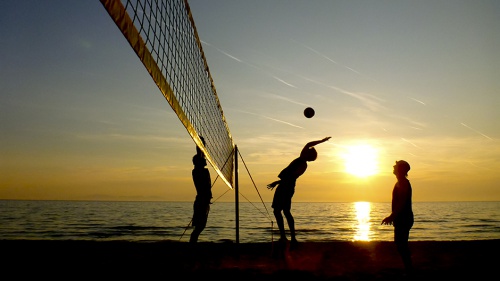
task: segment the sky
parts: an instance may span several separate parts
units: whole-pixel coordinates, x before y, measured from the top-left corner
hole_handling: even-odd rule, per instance
[[[395,179],[392,168],[396,160],[406,160],[412,166],[408,176],[413,188],[413,201],[500,201],[500,75],[500,1],[424,1],[191,0],[189,4],[216,89],[232,138],[239,151],[239,202],[272,202],[273,192],[265,187],[296,157],[307,142],[331,137],[330,141],[317,145],[318,157],[298,180],[293,202],[390,202]],[[191,177],[194,142],[133,51],[99,1],[27,0],[23,1],[2,1],[0,5],[0,29],[2,36],[0,47],[0,199],[30,200],[192,201],[196,192]],[[213,201],[234,202],[236,192],[222,182],[210,165],[213,184]],[[307,107],[315,108],[315,116],[307,119],[302,112]]]

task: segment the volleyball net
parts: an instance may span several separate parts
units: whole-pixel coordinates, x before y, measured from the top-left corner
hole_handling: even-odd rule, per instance
[[[131,46],[174,111],[198,147],[202,149],[213,168],[229,187],[232,188],[234,159],[234,144],[218,98],[217,94],[187,0],[168,0],[164,1],[150,0],[100,0],[109,14]],[[205,139],[206,147],[202,142],[200,137]]]

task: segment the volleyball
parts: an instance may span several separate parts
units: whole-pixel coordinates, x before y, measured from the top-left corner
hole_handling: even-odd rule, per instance
[[[307,107],[304,111],[304,116],[307,118],[312,118],[315,114],[315,112],[313,108],[309,107]]]

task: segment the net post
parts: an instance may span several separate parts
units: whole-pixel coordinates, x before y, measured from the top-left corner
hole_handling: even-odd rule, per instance
[[[238,149],[236,145],[235,144],[234,153],[234,164],[235,184],[235,216],[236,228],[235,226],[236,234],[236,245],[240,244],[239,243],[239,192],[238,171]]]

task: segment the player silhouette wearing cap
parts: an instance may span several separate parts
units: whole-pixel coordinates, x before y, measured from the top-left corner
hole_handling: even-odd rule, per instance
[[[391,214],[387,217],[383,219],[382,224],[394,226],[394,241],[398,251],[403,261],[406,270],[409,274],[413,270],[410,250],[408,242],[410,230],[412,227],[414,222],[414,218],[412,210],[412,187],[407,177],[410,166],[405,160],[399,160],[393,167],[393,174],[396,176],[397,180],[393,189],[392,196]]]

